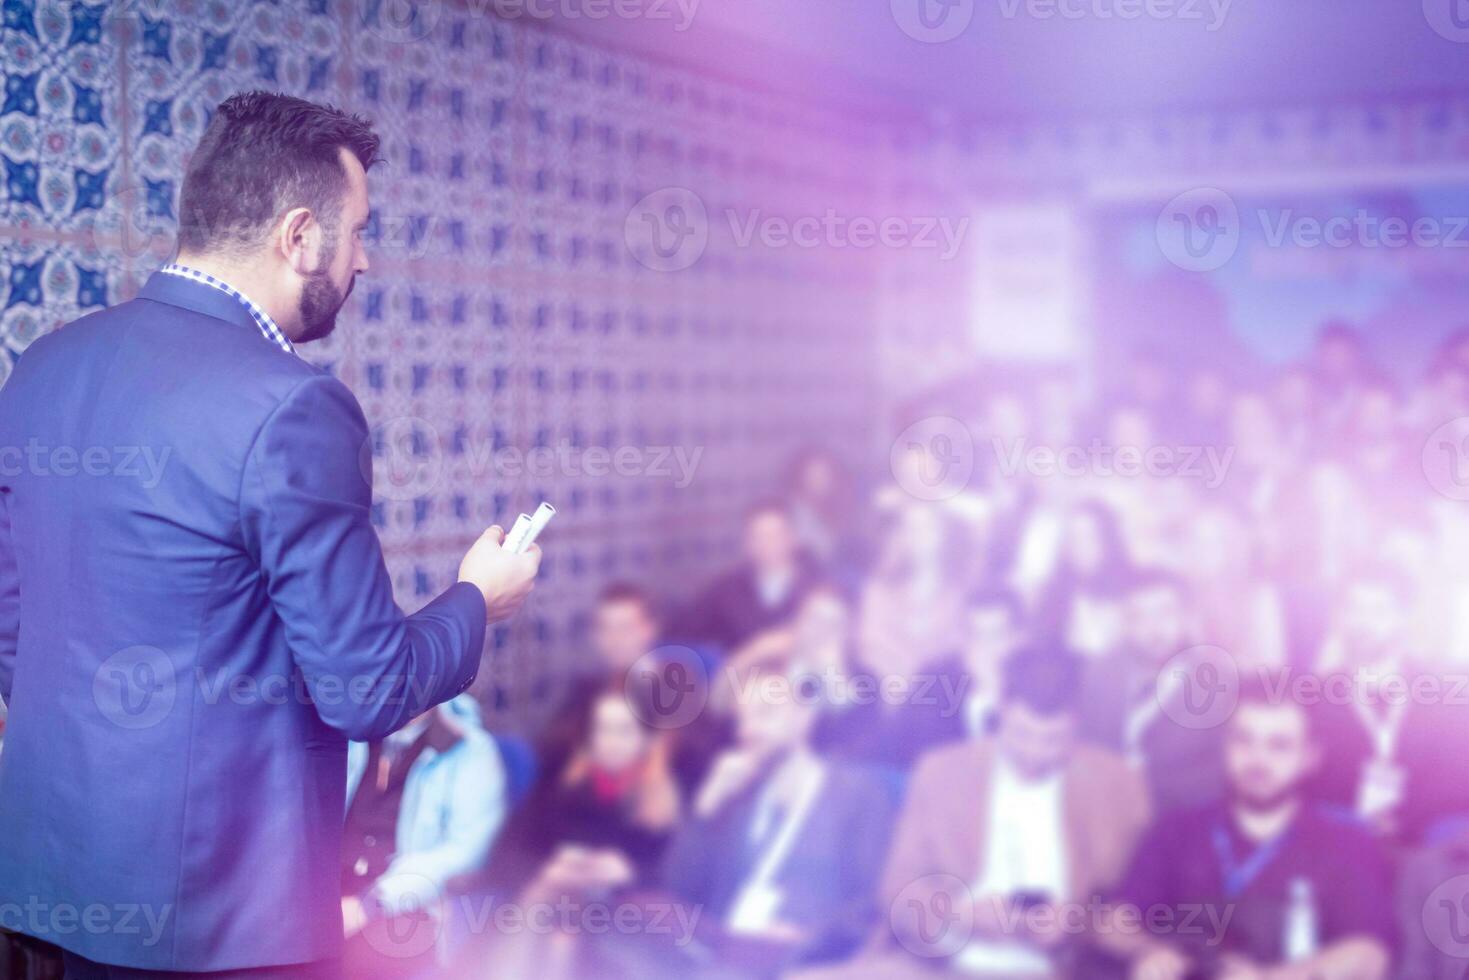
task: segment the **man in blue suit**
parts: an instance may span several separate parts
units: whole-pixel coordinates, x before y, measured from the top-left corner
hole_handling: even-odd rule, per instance
[[[81,977],[291,977],[332,975],[342,942],[339,872],[348,740],[377,740],[468,687],[477,673],[487,624],[512,616],[532,587],[541,556],[504,551],[500,527],[490,528],[470,547],[454,585],[412,617],[397,608],[369,513],[371,443],[363,414],[347,386],[296,356],[293,345],[324,337],[367,262],[360,236],[369,216],[367,176],[380,144],[365,120],[278,94],[248,93],[223,102],[199,143],[182,184],[178,261],[153,276],[134,300],[75,322],[31,344],[0,394],[0,692],[10,709],[0,780],[0,926],[55,943],[66,951],[69,975]]]

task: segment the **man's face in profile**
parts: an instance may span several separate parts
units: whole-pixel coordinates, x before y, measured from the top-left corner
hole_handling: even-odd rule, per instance
[[[366,172],[354,154],[343,148],[337,151],[347,178],[337,220],[324,222],[322,228],[324,239],[317,268],[308,275],[299,302],[302,331],[297,340],[304,343],[325,338],[336,328],[336,316],[352,292],[357,275],[367,270],[368,262],[361,236],[368,220],[369,204]]]

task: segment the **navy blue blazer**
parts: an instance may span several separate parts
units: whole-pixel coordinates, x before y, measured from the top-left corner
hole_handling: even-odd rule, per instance
[[[459,583],[412,617],[398,609],[370,517],[369,432],[359,405],[343,383],[267,341],[239,301],[206,285],[156,273],[134,300],[83,318],[33,342],[0,392],[0,692],[11,708],[0,768],[0,923],[107,964],[158,970],[209,971],[314,961],[339,955],[342,937],[338,882],[348,740],[376,740],[470,686],[485,643],[486,606],[474,585]]]

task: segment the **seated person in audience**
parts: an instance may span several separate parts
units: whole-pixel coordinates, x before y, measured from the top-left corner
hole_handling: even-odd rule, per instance
[[[1005,665],[1027,640],[1027,622],[1021,601],[1014,592],[1003,588],[980,589],[970,595],[967,606],[967,633],[961,659],[967,683],[963,707],[963,731],[967,737],[976,738],[991,734],[995,726],[1002,695]]]
[[[882,675],[849,660],[840,674],[818,674],[810,667],[804,668],[815,676],[827,678],[822,686],[830,695],[812,739],[823,754],[867,762],[907,772],[924,752],[943,744],[989,733],[999,697],[1001,666],[1023,640],[1024,622],[1019,600],[1006,589],[979,590],[970,596],[965,620],[966,632],[960,652],[922,668],[912,677]],[[840,598],[819,593],[807,604],[840,602]],[[854,652],[849,643],[844,648],[850,656]]]
[[[820,577],[815,563],[801,548],[786,504],[782,501],[765,501],[754,506],[745,517],[742,561],[719,577],[694,599],[670,635],[676,642],[712,646],[722,653],[730,653],[760,632],[789,620],[807,591]]]
[[[1142,779],[1112,752],[1081,743],[1077,736],[1081,665],[1075,655],[1058,650],[1034,649],[1014,653],[1006,663],[995,734],[938,749],[921,759],[907,795],[885,871],[880,901],[889,915],[868,947],[847,965],[810,973],[812,980],[984,976],[1009,979],[1062,976],[1079,942],[1065,927],[1066,909],[1082,908],[1119,878],[1149,817]]]
[[[1381,980],[1388,975],[1393,928],[1392,875],[1384,854],[1369,832],[1349,815],[1337,814],[1311,801],[1304,789],[1322,754],[1307,708],[1292,699],[1277,697],[1272,678],[1251,677],[1239,686],[1239,700],[1227,725],[1224,750],[1228,785],[1227,802],[1162,818],[1148,833],[1112,906],[1110,926],[1099,931],[1098,943],[1126,959],[1136,980],[1184,980],[1195,977],[1264,978],[1271,980]]]
[[[404,977],[434,962],[434,944],[421,941],[443,927],[442,916],[453,906],[449,899],[452,880],[480,869],[506,816],[506,777],[493,741],[481,726],[478,707],[469,695],[462,695],[424,714],[379,742],[349,744],[347,807],[342,864],[343,916],[348,942],[344,958],[347,975],[354,977]]]
[[[615,582],[602,589],[591,612],[587,636],[591,659],[565,678],[565,688],[555,697],[550,719],[536,740],[538,758],[543,771],[555,773],[561,771],[582,731],[591,702],[611,685],[619,683],[639,660],[657,648],[662,625],[652,597],[636,584]]]
[[[973,529],[966,521],[932,503],[911,501],[893,512],[881,529],[876,559],[861,588],[857,622],[859,652],[864,665],[886,676],[911,677],[954,655],[957,638],[964,634],[965,599],[978,578],[983,556]]]
[[[1159,815],[1218,801],[1225,791],[1219,727],[1190,725],[1190,713],[1177,709],[1186,695],[1187,678],[1193,670],[1204,668],[1187,653],[1201,643],[1187,583],[1165,571],[1145,570],[1134,575],[1128,585],[1124,607],[1124,642],[1117,651],[1089,663],[1085,675],[1083,705],[1083,732],[1090,740],[1118,751],[1146,778],[1154,810]]]
[[[1104,501],[1089,499],[1076,503],[1067,514],[1057,545],[1056,565],[1035,603],[1037,624],[1070,648],[1091,659],[1113,651],[1121,639],[1123,626],[1122,593],[1131,574],[1131,555],[1116,512]]]
[[[656,865],[680,811],[680,797],[669,767],[669,733],[649,725],[652,710],[633,703],[621,682],[610,685],[588,704],[575,748],[559,771],[549,772],[512,819],[490,865],[490,879],[502,893],[557,882],[574,858],[589,856],[618,871],[606,884],[623,884],[645,880]]]
[[[856,482],[844,463],[833,453],[818,446],[809,446],[799,451],[791,460],[785,485],[793,525],[802,548],[816,560],[827,574],[845,582],[859,573],[862,565],[862,548],[856,534],[857,495],[853,489]]]
[[[808,740],[817,710],[778,664],[764,663],[746,672],[738,702],[738,743],[717,757],[683,827],[677,832],[664,857],[662,882],[675,899],[703,910],[701,938],[720,962],[754,975],[796,962],[849,955],[879,919],[873,895],[891,824],[892,795],[872,774],[820,758]]]
[[[1319,701],[1326,762],[1314,788],[1321,798],[1350,809],[1384,835],[1415,841],[1441,822],[1469,818],[1469,766],[1464,749],[1469,732],[1469,708],[1463,669],[1440,673],[1426,669],[1408,641],[1410,585],[1386,569],[1358,571],[1345,583],[1331,632],[1318,665],[1320,688],[1314,695]]]
[[[574,909],[626,895],[652,881],[667,840],[680,818],[680,797],[668,763],[668,733],[648,724],[652,709],[633,703],[620,682],[604,690],[589,704],[581,738],[564,766],[542,783],[511,820],[490,862],[490,882],[502,902],[515,902],[528,921],[561,922],[545,910],[569,907]],[[523,978],[578,975],[579,962],[596,952],[588,947],[589,933],[540,926],[503,935],[483,953],[491,977]]]

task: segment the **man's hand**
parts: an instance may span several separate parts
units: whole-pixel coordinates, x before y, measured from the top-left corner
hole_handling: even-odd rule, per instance
[[[540,546],[533,545],[520,555],[503,549],[504,531],[499,525],[488,528],[471,547],[460,565],[458,581],[471,583],[481,591],[486,605],[487,623],[495,623],[508,619],[516,613],[534,586],[541,559]]]

